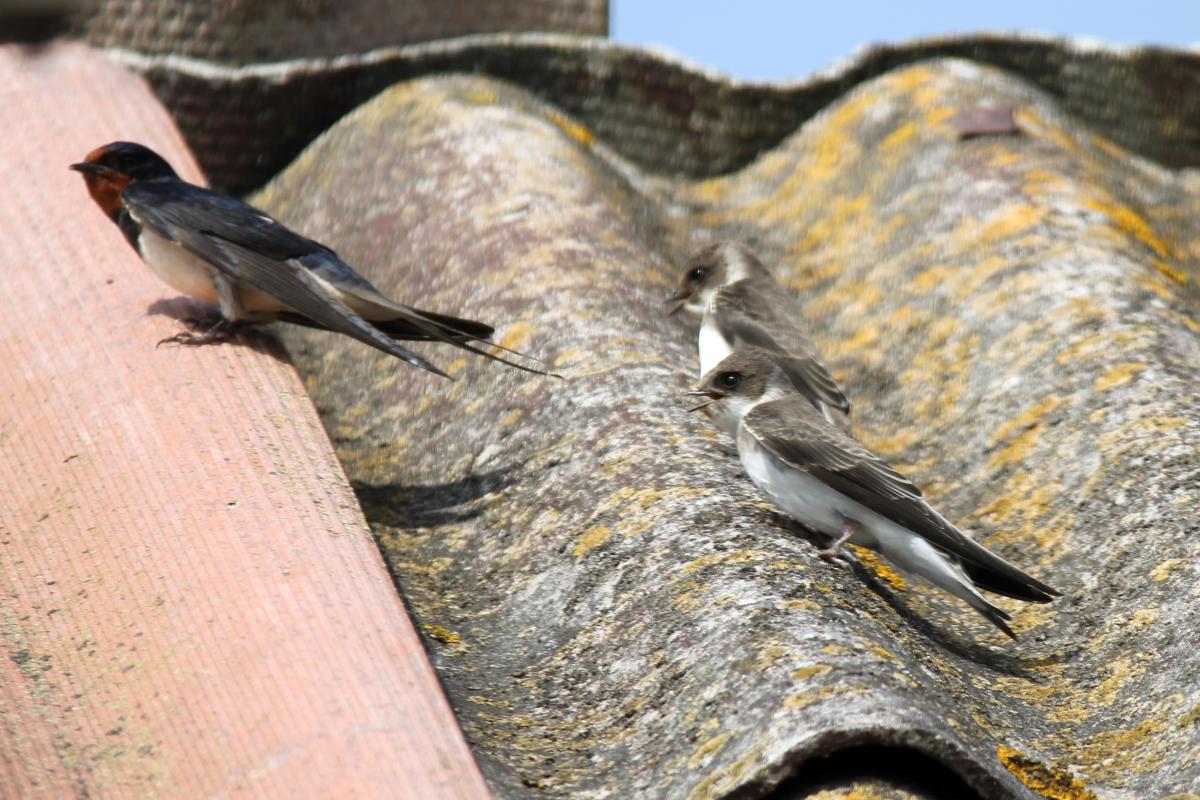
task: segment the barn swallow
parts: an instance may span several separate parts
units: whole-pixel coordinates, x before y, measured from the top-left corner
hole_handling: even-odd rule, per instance
[[[702,320],[699,336],[700,375],[704,375],[734,350],[744,347],[757,347],[769,351],[795,386],[830,422],[845,423],[832,412],[849,413],[850,405],[807,333],[797,321],[797,308],[763,263],[745,246],[737,242],[724,241],[702,248],[690,258],[680,275],[676,291],[667,298],[670,314],[682,310]]]
[[[412,308],[386,297],[326,246],[295,233],[264,212],[234,198],[183,181],[161,156],[139,143],[113,142],[90,152],[83,161],[69,166],[83,175],[90,195],[159,278],[185,295],[219,307],[223,320],[203,335],[181,334],[162,341],[200,345],[226,337],[235,323],[279,320],[341,333],[445,378],[448,374],[400,345],[397,340],[440,341],[532,373],[548,374],[501,358],[470,344],[487,341],[495,329],[484,323]]]
[[[825,418],[793,388],[790,378],[770,353],[753,348],[734,352],[711,369],[688,394],[706,400],[700,406],[716,425],[735,438],[742,466],[760,491],[806,527],[833,538],[830,546],[818,552],[826,561],[838,557],[840,547],[847,542],[874,549],[904,571],[920,576],[969,604],[1006,635],[1017,638],[1007,623],[1011,615],[987,601],[978,589],[1029,602],[1047,603],[1061,594],[969,538],[932,508],[914,484]]]

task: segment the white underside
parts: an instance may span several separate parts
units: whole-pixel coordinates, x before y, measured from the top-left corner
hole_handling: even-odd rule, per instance
[[[201,302],[221,306],[220,298],[215,281],[218,275],[216,268],[179,245],[144,226],[138,238],[138,248],[143,259],[153,272],[170,287]],[[271,319],[273,312],[292,309],[272,297],[240,283],[237,293],[237,309],[222,305],[222,312],[228,319],[249,318]],[[322,280],[316,279],[336,297],[342,295]]]
[[[206,303],[218,305],[218,297],[213,278],[216,273],[215,269],[180,246],[143,226],[138,239],[138,245],[142,258],[154,273],[170,287],[188,296]]]
[[[756,486],[792,517],[807,527],[831,537],[841,536],[846,521],[856,522],[859,530],[849,542],[876,550],[904,572],[921,577],[973,605],[986,602],[957,566],[946,559],[923,537],[883,517],[826,485],[806,472],[787,466],[763,447],[743,427],[738,430],[738,452],[744,468]]]

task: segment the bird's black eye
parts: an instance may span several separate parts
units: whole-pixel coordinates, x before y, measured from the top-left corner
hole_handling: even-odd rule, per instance
[[[697,282],[701,280],[705,277],[707,270],[703,267],[696,267],[689,272],[689,279]]]
[[[731,390],[736,388],[742,382],[742,375],[737,372],[726,372],[718,375],[716,381],[717,385],[724,389]]]

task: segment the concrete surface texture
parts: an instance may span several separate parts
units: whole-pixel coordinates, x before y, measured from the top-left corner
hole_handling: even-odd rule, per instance
[[[1154,164],[1089,127],[1051,95],[1013,74],[957,58],[907,63],[857,84],[740,169],[707,177],[675,177],[624,157],[588,124],[515,85],[481,76],[437,76],[399,84],[342,119],[255,199],[325,242],[391,293],[494,322],[502,342],[549,358],[566,382],[536,379],[476,361],[450,361],[456,383],[400,370],[363,348],[317,332],[282,331],[390,563],[434,652],[440,673],[493,788],[504,797],[756,796],[799,773],[788,791],[804,797],[804,773],[832,752],[895,746],[934,760],[983,797],[1149,797],[1191,792],[1198,776],[1200,696],[1195,650],[1196,471],[1199,466],[1196,176]],[[660,313],[679,255],[720,236],[748,240],[801,301],[808,323],[855,406],[855,431],[923,487],[936,506],[983,542],[1065,593],[1048,607],[1002,601],[1022,639],[1013,645],[955,601],[904,580],[863,551],[855,572],[834,569],[770,510],[715,431],[686,413],[681,393],[693,378],[695,328]],[[981,106],[1014,108],[1018,134],[959,138],[958,114]],[[959,796],[914,755],[915,796]],[[605,63],[594,47],[561,45],[558,63]],[[1161,144],[1158,120],[1138,120],[1145,150]],[[688,84],[680,80],[674,94],[645,100],[682,108]],[[730,113],[747,113],[740,87],[725,88]],[[603,117],[604,98],[595,95],[591,119]],[[715,79],[693,76],[701,92]]]

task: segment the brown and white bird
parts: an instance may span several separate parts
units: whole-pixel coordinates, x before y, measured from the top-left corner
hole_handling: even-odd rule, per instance
[[[761,261],[744,245],[733,241],[722,241],[699,250],[690,258],[680,275],[676,291],[667,298],[672,314],[681,309],[691,315],[702,319],[698,342],[701,376],[734,351],[746,347],[757,347],[768,351],[801,394],[831,422],[845,423],[835,412],[849,414],[850,404],[800,322],[797,305]]]
[[[294,232],[264,212],[237,199],[183,181],[160,155],[140,144],[115,141],[96,149],[70,168],[83,174],[90,196],[120,230],[146,264],[168,285],[187,296],[219,307],[223,320],[203,335],[181,334],[164,341],[200,345],[226,337],[232,325],[278,320],[342,333],[423,369],[445,377],[444,371],[399,344],[400,340],[442,342],[530,372],[547,373],[505,360],[471,343],[500,347],[487,341],[494,329],[485,323],[417,309],[388,298],[327,247]]]
[[[1028,602],[1047,603],[1061,594],[966,536],[930,506],[916,486],[848,434],[828,422],[806,398],[795,392],[791,380],[769,352],[751,348],[734,352],[711,369],[688,394],[706,399],[696,410],[703,409],[719,427],[736,439],[739,457],[749,477],[762,492],[804,526],[834,539],[819,555],[830,561],[846,541],[876,550],[903,571],[921,577],[966,602],[1007,635],[1017,638],[1007,623],[1011,616],[985,599],[979,589]]]

